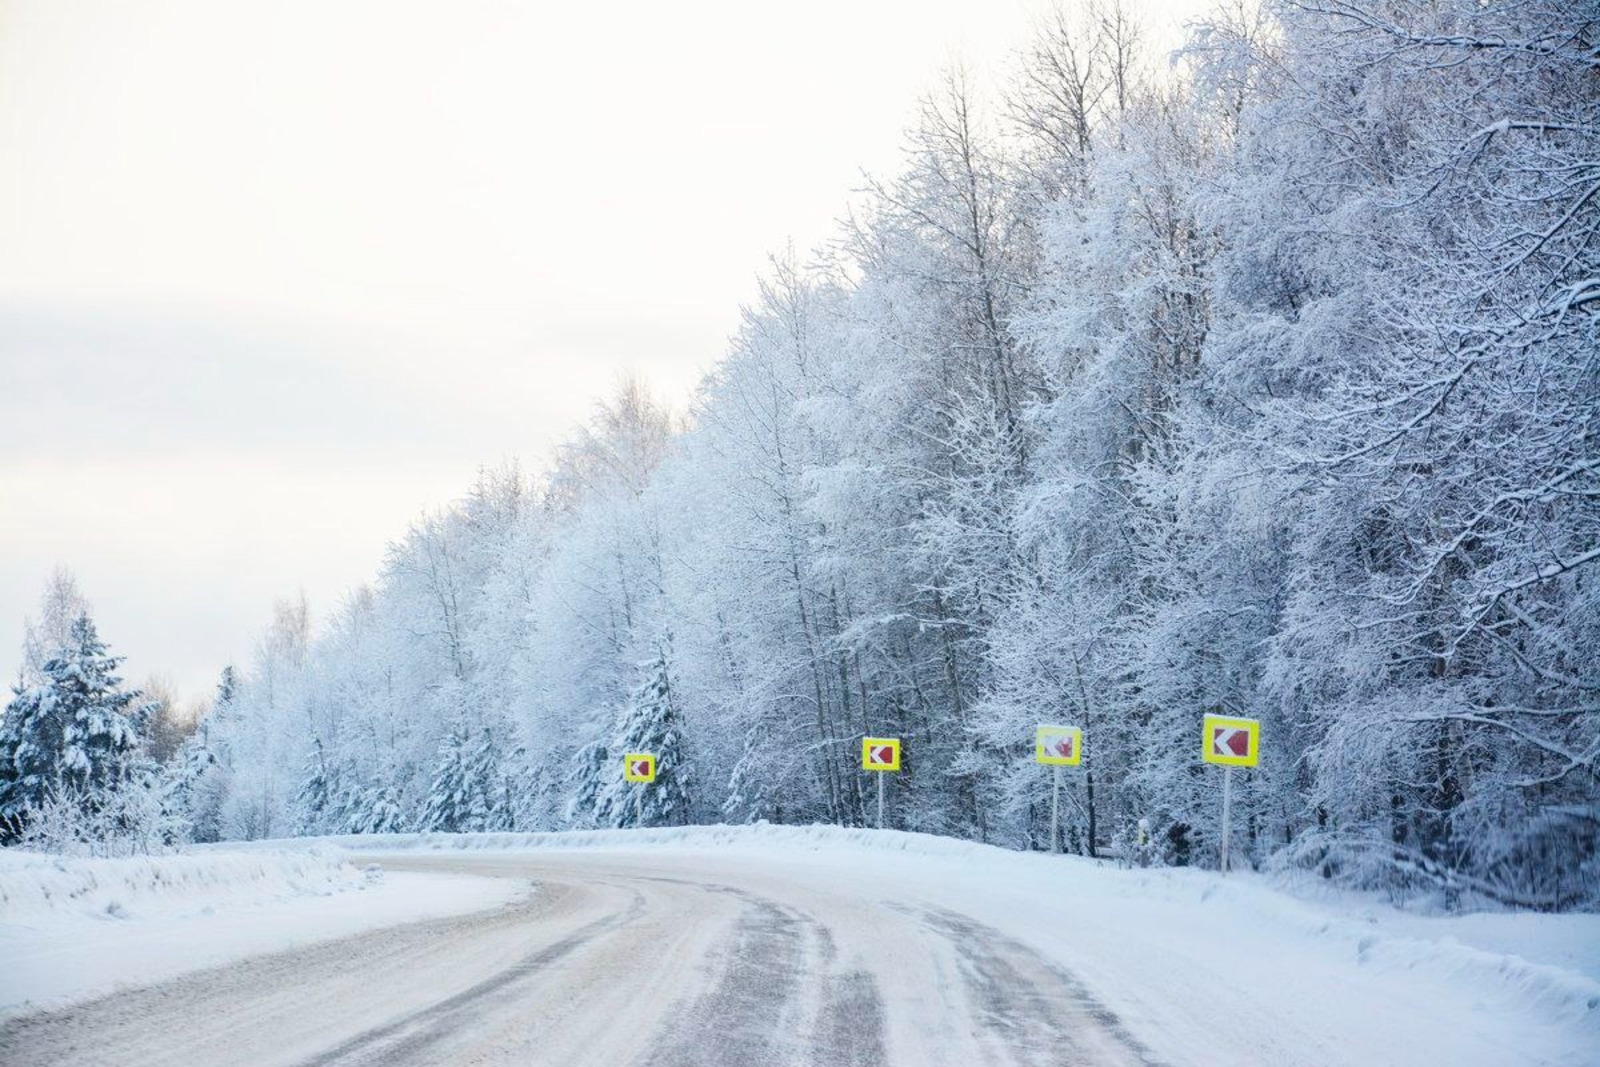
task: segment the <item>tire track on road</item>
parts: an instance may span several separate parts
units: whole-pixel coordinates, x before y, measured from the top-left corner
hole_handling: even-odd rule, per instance
[[[994,1046],[992,1063],[1025,1067],[1072,1067],[1088,1063],[1166,1067],[1128,1031],[1116,1014],[1097,1001],[1077,978],[1048,963],[1030,947],[957,913],[931,908],[918,909],[923,924],[948,940],[960,961],[969,993],[988,1025],[984,1036],[1001,1039]]]
[[[738,901],[742,911],[731,935],[712,956],[713,980],[708,989],[683,1001],[674,1013],[675,1021],[645,1062],[646,1067],[752,1067],[784,1067],[847,1067],[884,1063],[882,1005],[873,979],[863,972],[837,975],[828,972],[835,955],[831,933],[811,915],[730,885],[699,885],[704,891],[729,895]],[[824,989],[817,990],[815,978],[824,977]]]
[[[638,918],[645,910],[644,896],[634,891],[628,911],[603,917],[465,990],[397,1020],[352,1037],[333,1049],[304,1061],[304,1067],[332,1067],[337,1064],[428,1062],[426,1055],[436,1043],[463,1030],[473,1017],[492,1011],[497,1003],[518,997],[516,986],[591,942],[596,937]]]

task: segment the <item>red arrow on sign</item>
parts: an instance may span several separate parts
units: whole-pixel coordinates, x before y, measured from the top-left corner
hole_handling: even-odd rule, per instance
[[[889,764],[893,762],[893,746],[887,745],[878,745],[871,748],[871,759],[874,764]]]
[[[1056,742],[1054,748],[1057,755],[1063,758],[1071,758],[1073,751],[1073,744],[1072,737],[1069,735],[1061,738]]]
[[[649,760],[633,760],[631,773],[637,777],[643,777],[648,775],[649,771]]]
[[[1247,730],[1228,727],[1213,727],[1213,751],[1216,755],[1243,757],[1248,756],[1249,735]]]

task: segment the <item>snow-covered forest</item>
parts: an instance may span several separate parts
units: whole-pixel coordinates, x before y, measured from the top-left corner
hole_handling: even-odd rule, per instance
[[[1051,774],[1032,759],[1036,722],[1081,725],[1086,759],[1065,775],[1064,847],[1086,853],[1119,851],[1146,819],[1159,862],[1216,864],[1221,772],[1198,761],[1200,715],[1215,709],[1262,720],[1262,764],[1233,780],[1238,859],[1309,867],[1354,885],[1442,888],[1540,908],[1600,905],[1600,4],[1590,0],[1312,0],[1225,7],[1173,58],[1154,54],[1128,12],[1110,4],[1063,9],[1002,78],[948,72],[919,107],[900,172],[871,180],[827,249],[775,256],[737,334],[685,413],[666,411],[638,381],[622,384],[542,471],[488,468],[456,504],[421,518],[389,547],[380,579],[327,612],[285,600],[248,662],[226,668],[211,712],[161,771],[133,750],[145,723],[95,635],[68,621],[65,653],[32,652],[4,724],[0,814],[42,819],[57,758],[80,791],[129,777],[166,782],[165,812],[199,840],[398,830],[501,830],[728,821],[870,823],[877,785],[858,769],[862,736],[904,737],[906,770],[888,783],[889,825],[1030,849],[1049,848]],[[94,708],[96,745],[52,748],[39,731],[76,706]],[[647,791],[622,781],[623,751],[657,753],[661,776]]]

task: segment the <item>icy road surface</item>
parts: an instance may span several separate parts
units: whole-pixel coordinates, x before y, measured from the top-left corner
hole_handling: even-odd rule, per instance
[[[545,853],[383,856],[386,869],[470,872],[524,880],[535,888],[523,902],[499,910],[414,924],[216,969],[54,1013],[15,1020],[0,1029],[0,1062],[20,1064],[342,1065],[346,1064],[769,1065],[1125,1065],[1157,1062],[1081,984],[1022,944],[962,914],[925,905],[886,905],[857,892],[790,880],[755,865],[672,854]]]

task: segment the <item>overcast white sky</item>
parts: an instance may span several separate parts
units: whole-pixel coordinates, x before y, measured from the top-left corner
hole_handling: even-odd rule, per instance
[[[245,659],[276,598],[304,588],[320,615],[349,587],[374,576],[384,545],[420,512],[464,492],[477,466],[514,455],[535,466],[625,370],[636,370],[679,406],[723,347],[766,256],[792,239],[802,251],[827,238],[864,170],[891,172],[916,99],[957,56],[992,86],[1045,4],[1036,0],[821,0],[564,4],[474,0],[0,0],[0,679],[14,678],[22,625],[54,564],[73,567],[132,679],[162,673],[199,696],[225,662]],[[1148,0],[1142,10],[1168,39],[1203,0]]]

